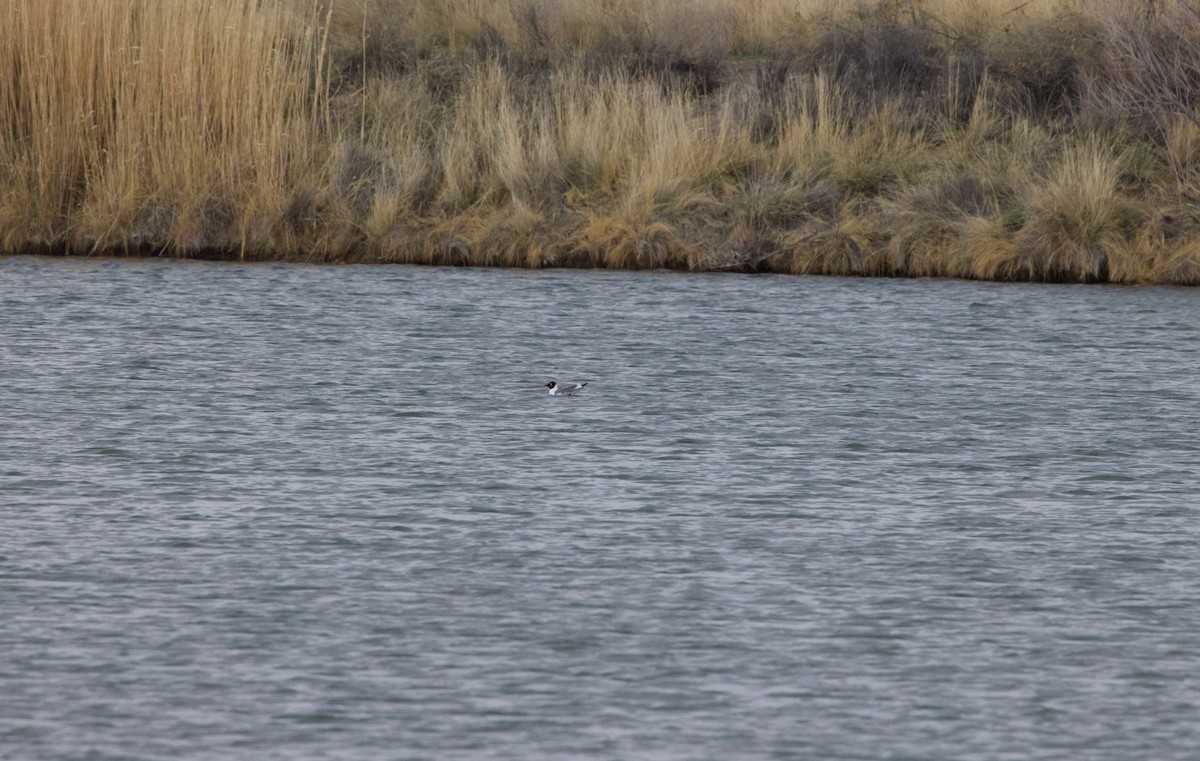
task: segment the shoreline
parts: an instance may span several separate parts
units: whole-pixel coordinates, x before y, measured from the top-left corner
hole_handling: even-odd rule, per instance
[[[87,262],[160,262],[233,265],[240,266],[294,265],[331,268],[363,266],[385,268],[394,266],[403,267],[513,271],[561,271],[638,274],[767,276],[833,278],[868,280],[911,280],[956,281],[1005,285],[1084,286],[1128,288],[1193,288],[1193,284],[1162,282],[1117,282],[1106,280],[997,279],[954,275],[924,274],[865,274],[814,272],[803,273],[766,269],[689,269],[685,267],[623,268],[577,264],[553,264],[536,267],[481,264],[466,262],[405,261],[352,258],[337,260],[322,260],[315,258],[301,258],[239,257],[237,252],[207,252],[201,255],[176,255],[165,253],[71,253],[42,251],[0,252],[0,261],[18,259]]]
[[[0,250],[18,254],[161,257],[233,261],[404,263],[456,266],[755,272],[1038,282],[1199,285],[1200,270],[1200,108],[1184,86],[1200,64],[1200,16],[1179,0],[1145,6],[982,0],[973,17],[948,0],[913,3],[864,2],[845,10],[816,0],[631,4],[598,16],[593,4],[567,0],[555,11],[519,0],[502,0],[485,12],[463,0],[398,7],[364,0],[333,0],[305,16],[295,3],[182,0],[185,12],[168,12],[150,0],[68,1],[57,11],[18,0],[0,0],[13,32],[0,42],[0,60],[14,61],[12,76],[0,79],[0,104],[13,114],[0,142]],[[43,57],[48,46],[78,54]]]

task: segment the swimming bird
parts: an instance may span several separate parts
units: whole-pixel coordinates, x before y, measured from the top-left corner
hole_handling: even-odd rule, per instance
[[[545,385],[549,390],[549,395],[555,395],[574,396],[582,391],[589,383],[586,382],[569,386],[560,386],[554,380]]]

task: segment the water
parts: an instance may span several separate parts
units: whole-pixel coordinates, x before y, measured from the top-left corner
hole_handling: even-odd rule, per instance
[[[1200,745],[1200,354],[1200,290],[809,278],[7,259],[0,267],[0,759],[1191,759]],[[549,398],[547,380],[591,382],[579,399]]]

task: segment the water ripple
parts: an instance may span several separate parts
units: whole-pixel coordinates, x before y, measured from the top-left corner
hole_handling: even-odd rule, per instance
[[[981,758],[1191,759],[1200,743],[1200,555],[1196,555],[1200,391],[1195,290],[604,272],[516,272],[394,267],[321,267],[12,258],[0,261],[0,485],[5,519],[0,558],[0,758],[82,759]],[[592,382],[580,399],[549,399],[541,385],[551,378]]]

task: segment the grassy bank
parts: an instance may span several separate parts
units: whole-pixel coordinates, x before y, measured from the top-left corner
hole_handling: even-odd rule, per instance
[[[867,2],[837,13],[817,0],[428,0],[401,4],[382,0],[110,0],[0,1],[0,248],[9,253],[123,254],[332,261],[388,261],[535,267],[586,266],[1071,281],[1200,283],[1200,12],[1176,0]]]

